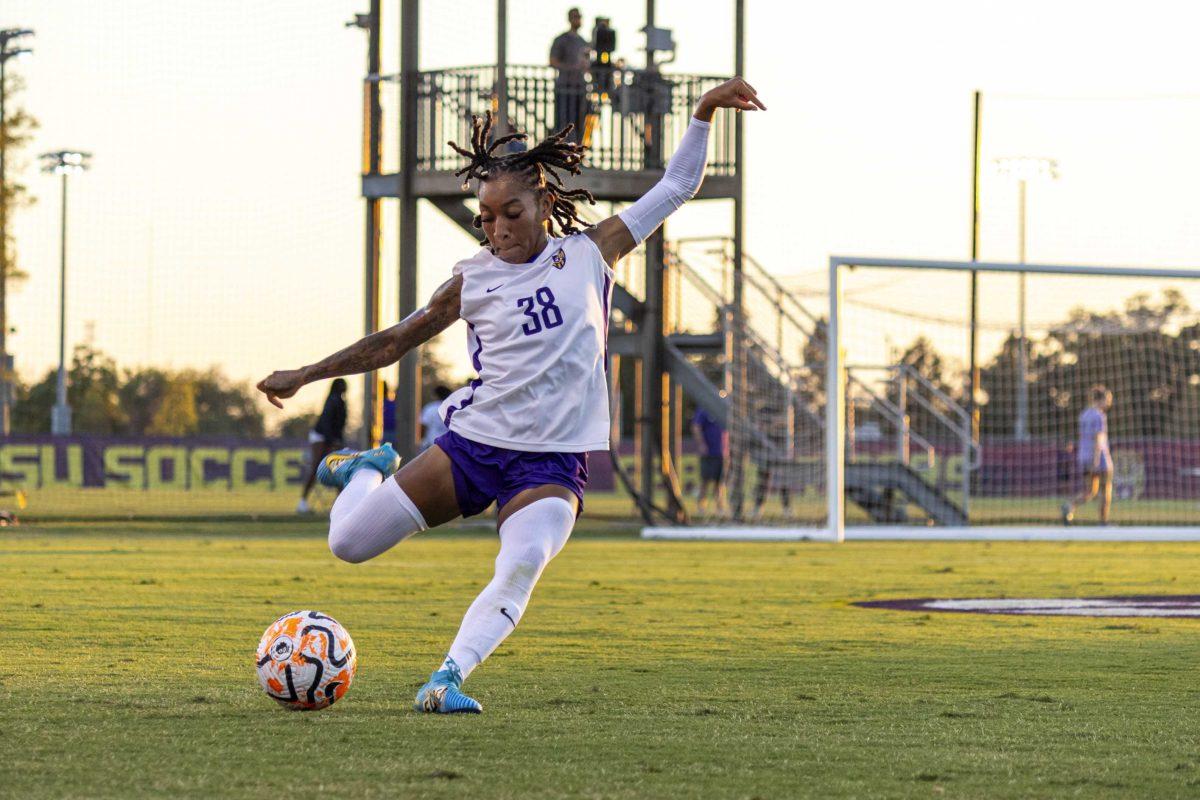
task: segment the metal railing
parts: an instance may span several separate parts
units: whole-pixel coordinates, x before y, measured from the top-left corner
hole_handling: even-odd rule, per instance
[[[969,413],[934,383],[909,364],[885,365],[846,365],[847,382],[858,391],[846,393],[851,402],[863,402],[866,409],[873,411],[891,426],[895,439],[895,458],[900,463],[911,467],[911,450],[914,445],[924,453],[926,462],[923,470],[933,470],[937,448],[931,442],[945,439],[947,435],[958,444],[962,458],[959,478],[963,512],[969,511],[971,475],[981,464],[980,442],[974,437]],[[923,417],[934,426],[934,430],[915,431],[911,423],[911,410],[919,407],[923,412]],[[855,427],[847,422],[847,461],[855,460]],[[883,392],[871,387],[871,382],[858,377],[863,373],[881,373],[887,377],[875,384],[885,388]],[[948,488],[950,482],[944,472],[935,479],[935,484]],[[945,462],[939,459],[937,462],[944,471]],[[895,398],[886,396],[889,391]]]
[[[924,454],[925,463],[920,469],[927,471],[933,470],[939,462],[935,445],[923,436],[912,430],[906,410],[873,388],[865,381],[857,376],[852,369],[847,369],[848,393],[847,412],[848,416],[846,457],[848,462],[856,461],[858,456],[856,449],[857,429],[850,418],[860,403],[867,412],[873,412],[893,426],[897,437],[897,460],[905,466],[912,466],[912,450],[914,446]]]
[[[513,129],[528,133],[532,140],[539,140],[568,120],[582,122],[581,141],[589,147],[585,165],[593,169],[631,171],[660,168],[668,161],[687,126],[700,96],[725,78],[695,75],[655,74],[640,70],[613,70],[608,78],[589,74],[583,88],[555,90],[557,71],[548,66],[509,65],[506,70],[509,123]],[[462,158],[446,144],[450,140],[465,146],[470,140],[472,116],[498,111],[497,72],[495,64],[427,71],[417,75],[417,170],[457,170]],[[708,175],[731,175],[735,172],[735,128],[728,114],[715,115],[709,141]],[[662,120],[657,131],[653,122]]]
[[[820,409],[810,406],[801,384],[801,367],[751,325],[746,325],[737,337],[742,347],[752,356],[749,366],[762,372],[761,378],[752,378],[758,400],[769,400],[768,405],[778,406],[785,422],[785,452],[774,455],[789,459],[795,455],[796,437],[806,429],[820,431],[824,424]],[[719,289],[682,255],[675,241],[668,248],[668,269],[673,270],[682,281],[676,280],[677,286],[684,281],[709,303],[721,311],[721,317],[727,329],[732,318],[729,289],[725,286]],[[788,322],[803,330],[799,323],[789,315]]]
[[[818,328],[823,325],[823,320],[802,304],[794,292],[786,287],[759,262],[749,254],[743,252],[743,293],[748,321],[758,329],[760,335],[773,341],[775,350],[781,353],[792,351],[809,339]],[[717,259],[721,273],[722,292],[732,298],[733,264],[733,244],[731,238],[724,236],[681,237],[672,243],[682,249],[697,248],[700,253]]]

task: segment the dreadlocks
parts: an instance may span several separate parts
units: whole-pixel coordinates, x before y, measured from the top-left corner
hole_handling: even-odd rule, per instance
[[[489,110],[483,119],[474,116],[470,151],[453,142],[448,143],[458,153],[468,159],[467,165],[455,172],[455,176],[464,176],[462,187],[466,191],[472,178],[483,181],[506,174],[519,178],[530,188],[547,192],[552,200],[551,217],[551,235],[556,224],[562,236],[579,232],[576,222],[586,228],[591,226],[579,216],[574,201],[582,199],[593,205],[596,199],[587,189],[566,189],[558,170],[574,175],[580,174],[585,146],[566,139],[574,128],[569,125],[527,150],[499,155],[494,154],[510,142],[527,140],[526,133],[514,133],[503,136],[488,144],[493,121]],[[476,228],[482,228],[481,217],[477,214],[473,221]]]

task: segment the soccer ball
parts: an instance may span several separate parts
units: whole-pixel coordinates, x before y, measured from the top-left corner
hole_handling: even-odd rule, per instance
[[[305,610],[290,613],[279,618],[266,629],[257,647],[256,668],[260,684],[265,692],[285,707],[296,710],[314,710],[327,707],[343,697],[351,685],[357,669],[356,652],[349,633],[333,618],[315,611]]]

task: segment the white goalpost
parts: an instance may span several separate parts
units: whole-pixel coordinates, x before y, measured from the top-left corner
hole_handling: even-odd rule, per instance
[[[749,310],[726,381],[729,452],[725,481],[731,510],[685,527],[646,527],[642,537],[665,539],[794,540],[897,539],[1200,540],[1200,271],[1109,266],[966,262],[833,256],[828,263],[827,295],[809,304],[790,339],[782,333],[783,310],[773,324],[767,308]],[[778,345],[769,331],[753,329],[762,324],[777,326]]]

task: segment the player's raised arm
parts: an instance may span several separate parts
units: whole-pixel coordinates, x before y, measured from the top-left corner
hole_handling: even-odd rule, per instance
[[[392,327],[368,336],[314,364],[297,369],[276,371],[258,383],[256,387],[266,395],[268,400],[279,408],[284,408],[280,400],[291,397],[306,384],[334,377],[369,372],[395,363],[411,350],[439,334],[459,318],[462,275],[456,275],[437,289],[427,304]]]
[[[766,108],[752,87],[740,77],[736,77],[704,93],[701,98],[685,133],[661,180],[643,196],[628,208],[588,230],[587,234],[596,243],[605,259],[610,265],[631,251],[659,227],[667,217],[695,195],[703,180],[707,157],[708,132],[714,112],[721,108],[752,111]]]

